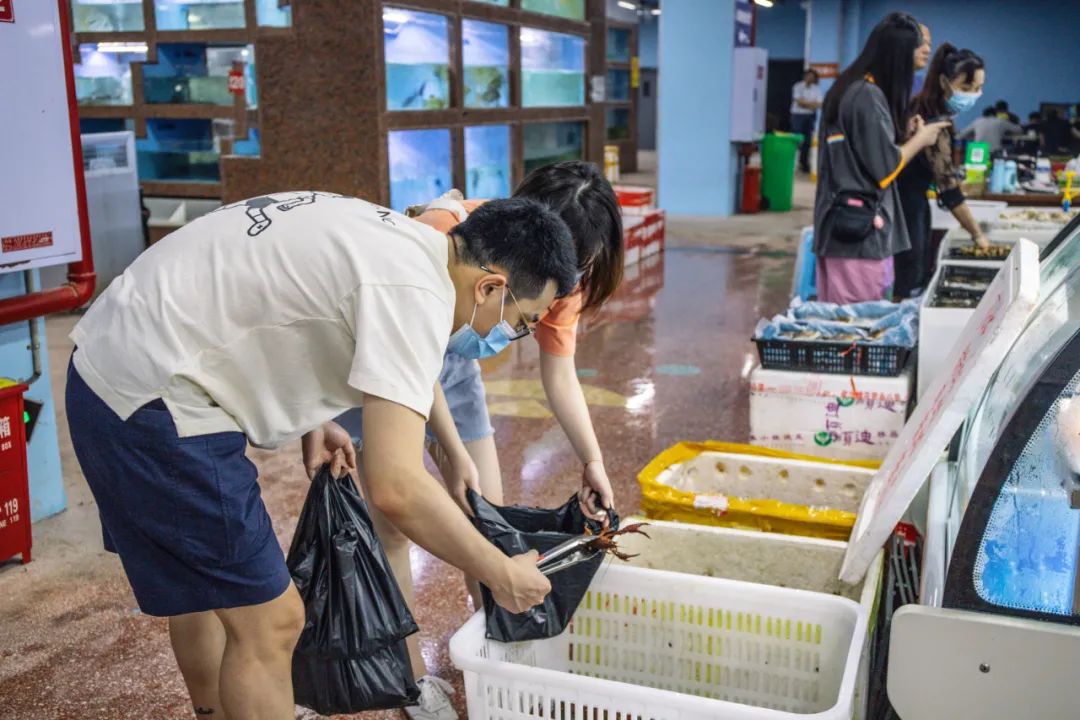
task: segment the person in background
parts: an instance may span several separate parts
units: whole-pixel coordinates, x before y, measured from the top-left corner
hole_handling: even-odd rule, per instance
[[[558,215],[536,201],[518,198],[492,202],[446,233],[362,200],[325,192],[282,192],[228,205],[191,222],[145,251],[91,306],[70,335],[74,344],[66,388],[66,408],[74,451],[98,506],[106,548],[118,553],[142,613],[169,618],[170,639],[196,714],[238,720],[291,720],[294,716],[291,670],[292,650],[304,626],[304,609],[262,500],[255,466],[245,456],[249,444],[270,449],[299,439],[304,467],[310,478],[327,462],[337,477],[348,468],[363,477],[368,502],[417,543],[488,584],[500,605],[519,613],[542,601],[551,585],[536,569],[537,553],[508,558],[479,533],[423,465],[424,423],[442,394],[437,380],[449,338],[472,336],[490,344],[510,333],[527,334],[556,298],[576,288],[577,259],[572,235]],[[361,466],[348,433],[329,419],[361,404],[368,416]]]
[[[573,293],[556,300],[539,321],[534,334],[540,349],[539,365],[541,380],[548,403],[582,464],[579,499],[586,516],[602,520],[605,509],[614,508],[613,493],[574,360],[578,320],[583,313],[600,308],[612,295],[622,281],[624,245],[620,212],[614,190],[596,166],[579,160],[546,165],[531,172],[515,190],[514,197],[538,201],[558,214],[569,227],[577,250],[577,277]],[[468,513],[465,491],[469,487],[497,505],[503,505],[503,486],[493,428],[487,410],[485,392],[478,360],[496,354],[502,347],[489,347],[478,354],[475,348],[457,346],[452,337],[440,377],[446,402],[436,403],[430,417],[429,449],[451,494]],[[407,641],[415,675],[421,690],[420,704],[404,709],[413,720],[452,720],[457,717],[448,698],[449,687],[444,679],[428,675],[417,634]],[[372,511],[375,526],[408,604],[414,601],[410,555],[411,541],[386,515]],[[418,221],[445,233],[486,204],[483,200],[464,200],[459,191],[452,191],[427,205],[408,209]],[[479,587],[473,576],[465,576],[476,610],[482,607]]]
[[[812,135],[815,128],[817,112],[822,103],[822,94],[820,86],[818,73],[812,69],[807,69],[802,80],[793,86],[792,94],[791,117],[792,132],[803,135],[803,141],[800,147],[799,156],[800,170],[805,173],[810,173],[809,154],[812,141]]]
[[[1006,135],[1022,133],[1024,129],[1019,125],[1002,118],[995,107],[988,107],[983,111],[982,116],[975,120],[963,130],[958,133],[956,137],[963,140],[972,140],[989,145],[991,153],[999,151],[1003,148]]]
[[[1029,112],[1028,121],[1023,127],[1024,132],[1038,134],[1042,121],[1042,117],[1041,113],[1037,111],[1034,111],[1030,113]],[[992,114],[994,113],[993,109],[984,110],[984,115],[988,112]]]
[[[920,72],[927,68],[930,60],[932,49],[932,39],[929,27],[924,24],[920,24],[920,29],[922,33],[923,43],[918,49],[915,60],[915,68],[916,74],[913,81],[912,93],[916,94],[921,91],[925,78],[925,74]]]
[[[1020,117],[1011,112],[1007,101],[1003,100],[998,100],[994,107],[996,113],[998,117],[1014,125],[1020,125]]]
[[[1040,147],[1043,154],[1050,155],[1069,154],[1071,145],[1071,128],[1069,123],[1056,108],[1048,108],[1039,132],[1040,138]]]
[[[895,277],[894,296],[902,300],[918,295],[925,287],[929,278],[929,256],[931,240],[931,214],[926,194],[932,183],[936,188],[938,204],[951,212],[979,247],[989,247],[989,242],[980,229],[965,201],[958,170],[953,161],[953,131],[951,125],[939,133],[935,143],[925,149],[909,162],[899,176],[897,184],[911,248],[895,255]],[[972,109],[982,94],[986,73],[982,58],[969,49],[958,49],[950,43],[944,43],[935,54],[929,67],[923,91],[912,99],[910,115],[926,118],[961,114]]]
[[[814,251],[818,258],[816,268],[819,300],[842,304],[890,298],[893,279],[893,256],[911,248],[894,181],[908,162],[937,139],[946,122],[926,123],[918,114],[907,120],[915,57],[924,40],[917,21],[905,12],[890,13],[874,29],[857,59],[843,71],[825,98],[820,134],[819,171],[814,214]]]

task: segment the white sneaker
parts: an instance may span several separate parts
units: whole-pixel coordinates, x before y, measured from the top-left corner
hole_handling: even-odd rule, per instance
[[[413,720],[458,720],[458,716],[451,703],[450,698],[455,692],[449,682],[437,677],[428,675],[420,678],[417,682],[420,692],[418,704],[404,708],[407,715]]]

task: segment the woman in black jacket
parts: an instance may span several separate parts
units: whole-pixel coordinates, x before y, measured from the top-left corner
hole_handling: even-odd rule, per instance
[[[931,184],[935,185],[938,205],[949,210],[980,247],[987,247],[989,243],[966,204],[961,188],[961,175],[953,160],[953,145],[955,130],[951,125],[939,134],[937,142],[924,150],[905,167],[898,180],[898,189],[912,249],[895,255],[895,293],[898,298],[905,299],[922,292],[930,278],[931,212],[926,196]],[[911,102],[910,115],[926,118],[955,115],[971,110],[981,95],[986,75],[983,59],[972,51],[945,43],[938,49],[929,67],[922,91]]]

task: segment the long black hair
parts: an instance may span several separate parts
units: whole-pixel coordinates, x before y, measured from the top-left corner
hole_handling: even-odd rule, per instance
[[[948,113],[947,100],[942,82],[943,78],[951,83],[961,79],[965,83],[973,82],[976,72],[985,68],[984,60],[971,49],[958,49],[946,41],[935,53],[929,65],[923,87],[920,93],[913,98],[911,104],[911,113],[921,115],[926,119]]]
[[[894,12],[886,16],[873,30],[859,56],[840,75],[826,96],[823,111],[823,125],[835,125],[838,120],[841,101],[848,88],[868,75],[872,76],[875,83],[885,95],[895,127],[897,143],[901,141],[906,128],[905,121],[914,76],[914,53],[922,42],[922,31],[914,17],[905,12]]]
[[[568,161],[543,166],[530,173],[515,190],[514,197],[528,198],[542,202],[558,213],[569,228],[576,246],[579,271],[581,275],[580,286],[583,292],[583,310],[596,309],[609,299],[621,283],[624,264],[624,243],[620,210],[614,190],[595,164],[579,161]]]

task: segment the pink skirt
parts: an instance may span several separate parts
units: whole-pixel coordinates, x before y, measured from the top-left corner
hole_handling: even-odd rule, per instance
[[[839,304],[844,304],[891,299],[891,291],[894,281],[894,263],[892,257],[880,260],[874,260],[847,258],[823,258],[819,256],[816,260],[816,277],[818,301]]]

